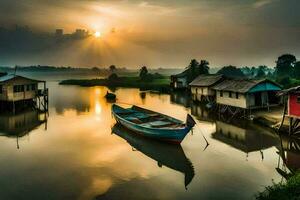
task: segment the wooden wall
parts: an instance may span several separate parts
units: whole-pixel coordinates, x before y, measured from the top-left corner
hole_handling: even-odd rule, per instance
[[[208,87],[193,86],[192,85],[191,90],[192,96],[194,101],[195,100],[201,101],[201,96],[215,96],[216,94],[215,90],[212,90],[212,89]]]
[[[10,80],[3,83],[0,83],[2,86],[2,94],[0,94],[0,100],[5,101],[13,101],[26,100],[35,98],[36,95],[38,90],[38,83],[35,81],[34,81],[20,77],[16,77],[16,78]],[[17,85],[24,85],[24,92],[14,92],[14,86]],[[35,90],[33,90],[32,91],[31,86],[29,91],[27,91],[26,85],[31,85],[34,84],[35,86]]]
[[[223,97],[221,97],[220,92],[221,91],[217,91],[216,96],[216,102],[219,104],[227,105],[235,107],[244,108],[248,108],[247,102],[248,103],[247,99],[248,97],[241,93],[240,92],[238,96],[238,100],[236,97],[236,93],[234,92],[232,92],[232,96],[230,99],[229,94],[229,92],[225,91],[223,91]]]
[[[300,102],[298,102],[297,98],[299,97],[300,99],[300,94],[298,95],[294,94],[290,94],[289,96],[288,105],[288,115],[291,116],[298,118],[300,118]]]

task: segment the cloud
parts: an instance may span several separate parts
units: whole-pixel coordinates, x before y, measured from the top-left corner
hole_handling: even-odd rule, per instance
[[[97,63],[108,65],[112,63],[124,66],[137,66],[143,64],[147,64],[154,67],[165,66],[173,66],[178,67],[185,66],[191,58],[208,58],[214,67],[227,64],[246,65],[265,64],[272,65],[278,54],[288,52],[300,55],[299,39],[300,25],[300,13],[298,9],[300,5],[299,0],[225,0],[189,0],[185,1],[171,0],[162,1],[158,0],[61,0],[54,1],[48,0],[0,0],[0,25],[5,26],[10,26],[14,24],[29,25],[32,29],[51,32],[56,28],[64,28],[66,32],[70,32],[77,28],[84,28],[92,30],[98,29],[107,34],[108,38],[103,37],[103,41],[107,40],[105,45],[105,50],[100,51],[98,47],[88,48],[84,52],[78,51],[75,60],[68,62],[81,64],[85,62],[89,65],[97,65]],[[117,31],[112,38],[109,34],[113,28]],[[67,60],[54,58],[53,60]]]
[[[254,8],[259,8],[267,5],[275,1],[273,0],[257,0],[253,5]]]

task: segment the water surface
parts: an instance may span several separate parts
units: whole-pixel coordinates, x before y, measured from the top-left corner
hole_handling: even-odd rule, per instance
[[[0,178],[0,199],[80,199],[234,199],[253,199],[256,193],[263,190],[265,186],[284,180],[280,172],[289,172],[288,168],[283,164],[280,155],[282,144],[278,137],[266,130],[250,124],[228,122],[224,119],[217,119],[199,106],[190,104],[188,100],[181,95],[161,95],[148,93],[144,96],[136,89],[119,89],[115,91],[119,102],[126,103],[120,105],[136,104],[184,120],[187,113],[192,113],[198,123],[192,134],[188,134],[180,146],[165,145],[139,137],[119,127],[114,126],[115,122],[111,115],[111,105],[103,97],[108,89],[104,87],[96,87],[88,88],[73,86],[59,86],[57,82],[49,82],[50,98],[49,116],[30,111],[13,116],[5,115],[0,117]],[[299,163],[299,153],[288,159],[294,163],[292,167]],[[206,144],[204,137],[208,140],[209,145],[205,150]]]

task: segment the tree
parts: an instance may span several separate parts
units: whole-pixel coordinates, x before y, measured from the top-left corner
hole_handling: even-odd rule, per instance
[[[112,73],[108,78],[108,79],[110,82],[117,81],[119,78],[117,74],[116,73]]]
[[[266,76],[267,66],[263,65],[259,66],[257,71],[256,78],[262,78]]]
[[[256,78],[262,78],[266,76],[266,73],[263,71],[265,70],[263,70],[260,68],[259,67],[257,74],[256,73]]]
[[[243,77],[245,76],[241,70],[242,69],[235,67],[237,66],[228,65],[230,66],[225,66],[216,73],[221,74],[222,74],[228,77]]]
[[[98,72],[96,71],[100,71],[101,70],[97,67],[93,67],[92,70]]]
[[[141,80],[146,80],[148,75],[148,70],[146,66],[144,66],[140,69],[140,73],[139,76]]]
[[[285,88],[289,88],[291,84],[291,81],[289,77],[287,76],[285,77],[281,77],[276,80],[277,82]]]
[[[288,54],[284,54],[279,57],[278,58],[276,62],[276,68],[275,66],[276,76],[278,77],[291,76],[293,73],[293,66],[296,61],[296,57],[294,55]]]
[[[198,70],[198,74],[209,74],[209,65],[208,67],[209,63],[209,62],[205,60],[201,60],[199,66]]]
[[[253,67],[251,67],[251,76],[254,77],[256,73],[256,69],[253,65]]]
[[[114,73],[116,69],[116,66],[115,65],[111,65],[109,68],[109,71],[112,73]]]
[[[251,69],[247,66],[245,66],[241,68],[242,71],[245,75],[250,76],[251,74]]]
[[[192,59],[188,67],[187,68],[187,78],[188,82],[189,82],[193,81],[196,77],[202,74],[209,74],[209,62],[205,60],[201,60],[200,63],[195,59]]]
[[[300,61],[297,61],[294,66],[294,74],[295,78],[300,80]]]

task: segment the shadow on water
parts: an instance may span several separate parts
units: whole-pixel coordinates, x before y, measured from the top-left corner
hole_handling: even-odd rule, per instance
[[[181,105],[187,108],[191,106],[191,102],[192,103],[190,94],[187,92],[177,91],[175,91],[170,94],[170,101],[175,104],[180,105]]]
[[[279,156],[278,159],[278,165],[276,169],[278,173],[287,179],[300,169],[300,139],[288,137],[286,136],[281,136],[281,142],[279,146],[277,146],[278,152],[277,152]]]
[[[181,146],[182,145],[176,145],[164,143],[146,138],[136,134],[131,131],[126,129],[118,124],[116,124],[112,129],[112,133],[119,136],[125,140],[131,145],[133,149],[141,152],[147,156],[157,161],[158,167],[166,166],[172,169],[180,172],[184,174],[185,178],[184,180],[185,188],[189,185],[195,175],[194,168],[190,160],[186,156]]]
[[[274,146],[277,146],[280,142],[278,137],[261,128],[257,127],[252,127],[244,125],[241,122],[237,123],[228,123],[221,121],[216,120],[216,132],[212,134],[212,138],[227,144],[234,148],[242,151],[248,154],[248,153],[257,151],[261,151],[263,160],[263,155],[262,150],[267,149]]]
[[[274,147],[277,147],[278,161],[278,165],[275,170],[284,178],[288,178],[293,175],[296,171],[300,170],[300,139],[292,138],[284,136],[278,136],[277,134],[246,120],[232,119],[234,118],[223,116],[219,116],[210,109],[209,109],[203,104],[196,103],[192,101],[190,95],[180,92],[175,92],[170,95],[171,102],[191,109],[191,114],[200,121],[214,123],[216,126],[216,132],[211,135],[212,138],[218,141],[226,144],[246,154],[246,158],[252,152],[260,152],[262,161],[264,158],[263,150]]]
[[[0,136],[10,137],[15,138],[17,138],[17,148],[19,148],[18,139],[28,134],[33,130],[39,127],[40,125],[45,124],[45,130],[47,127],[47,115],[45,112],[41,112],[37,110],[28,110],[14,114],[4,114],[0,115]]]

